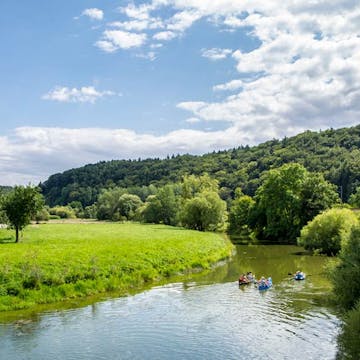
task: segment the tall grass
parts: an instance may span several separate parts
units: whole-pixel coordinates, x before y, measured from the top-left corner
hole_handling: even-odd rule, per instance
[[[17,244],[10,242],[12,233],[5,229],[0,229],[0,311],[4,311],[28,308],[36,304],[50,303],[78,297],[82,297],[103,292],[116,291],[125,295],[130,289],[141,288],[144,284],[154,282],[176,274],[189,272],[200,269],[208,269],[215,263],[230,256],[233,245],[222,236],[214,233],[204,233],[159,225],[145,225],[130,223],[121,224],[111,223],[96,223],[68,224],[45,224],[29,226],[25,231],[21,242]]]

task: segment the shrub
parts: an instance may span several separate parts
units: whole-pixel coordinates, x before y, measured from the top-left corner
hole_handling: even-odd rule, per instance
[[[63,219],[67,219],[76,218],[76,215],[74,209],[68,206],[56,206],[52,208],[51,207],[49,211],[50,215],[54,215],[58,216]]]
[[[36,213],[35,217],[35,221],[37,222],[44,221],[48,221],[50,216],[49,213],[46,208],[43,208]]]
[[[302,246],[306,249],[312,251],[316,250],[321,253],[329,255],[336,255],[340,250],[342,245],[345,245],[349,237],[352,227],[359,224],[359,222],[355,214],[350,209],[333,208],[318,215],[301,230],[300,236],[298,239],[298,245]]]
[[[334,288],[334,293],[339,304],[346,309],[351,309],[360,299],[360,283],[359,281],[360,277],[360,226],[356,226],[351,232],[348,242],[343,247],[339,255],[339,262],[330,273]]]
[[[350,359],[360,359],[360,348],[359,344],[360,340],[360,300],[354,309],[348,312],[345,317],[342,326],[342,330],[338,338],[338,342],[339,352],[337,359]]]

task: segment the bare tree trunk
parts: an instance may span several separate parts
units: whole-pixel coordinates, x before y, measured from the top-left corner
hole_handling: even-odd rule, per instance
[[[15,227],[16,234],[16,238],[15,242],[18,243],[19,241],[19,231],[18,227]]]

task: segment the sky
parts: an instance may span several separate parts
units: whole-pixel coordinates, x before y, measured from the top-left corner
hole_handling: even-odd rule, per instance
[[[255,145],[270,139],[295,135],[306,130],[320,130],[358,125],[360,118],[360,5],[359,0],[151,0],[145,1],[65,0],[0,0],[0,185],[37,184],[55,173],[103,160],[148,158],[187,153],[199,154],[246,145]]]

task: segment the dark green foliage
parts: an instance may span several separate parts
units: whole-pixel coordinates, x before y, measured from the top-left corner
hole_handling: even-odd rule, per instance
[[[338,302],[343,309],[350,309],[354,307],[356,303],[360,301],[360,225],[352,229],[348,242],[343,246],[339,255],[339,264],[331,271],[331,277],[334,288],[334,293]]]
[[[309,173],[302,165],[295,163],[290,163],[264,173],[262,184],[256,191],[255,199],[256,203],[252,212],[250,222],[252,226],[256,231],[258,238],[279,242],[294,243],[299,235],[302,227],[310,220],[322,210],[330,207],[339,201],[338,195],[332,185],[325,181],[321,175]]]
[[[125,193],[125,189],[115,187],[107,190],[103,190],[99,197],[97,204],[97,215],[96,215],[99,220],[111,220],[115,221],[122,220],[129,220],[133,219],[137,210],[143,204],[139,196],[132,194]]]
[[[181,223],[186,227],[201,231],[214,231],[223,229],[226,218],[226,203],[219,196],[217,192],[204,190],[193,197],[185,200],[181,213]]]
[[[260,176],[264,171],[281,166],[286,163],[295,162],[303,165],[308,171],[323,173],[326,180],[336,185],[342,197],[343,201],[347,201],[350,196],[360,184],[360,125],[355,127],[317,132],[307,131],[294,137],[281,140],[272,140],[254,147],[244,146],[226,151],[215,152],[201,156],[181,155],[173,156],[167,159],[125,160],[102,162],[67,171],[61,174],[52,175],[41,187],[49,205],[67,204],[75,200],[80,201],[84,207],[94,203],[102,189],[116,186],[131,189],[130,193],[137,194],[144,201],[149,194],[143,194],[149,185],[153,184],[160,187],[168,183],[179,182],[183,176],[189,174],[200,175],[206,172],[213,178],[217,179],[221,188],[234,189],[238,187],[243,189],[244,194],[253,196],[260,183]]]
[[[144,207],[141,211],[141,216],[144,221],[148,223],[162,223],[168,225],[177,225],[178,221],[178,216],[180,201],[179,197],[175,195],[176,185],[166,185],[158,191],[157,195],[150,195],[148,198]]]
[[[339,352],[337,358],[339,360],[353,360],[360,359],[360,300],[354,309],[348,312],[345,317],[342,326],[342,330],[338,338],[338,342]]]
[[[360,186],[358,186],[353,194],[350,196],[349,201],[350,205],[354,206],[352,207],[360,208]]]
[[[168,225],[177,225],[178,221],[178,209],[179,200],[175,197],[174,193],[171,189],[170,184],[160,190],[158,195],[150,195],[147,200],[144,207],[141,211],[141,217],[144,222],[160,224],[161,223]]]
[[[255,202],[250,196],[244,195],[239,196],[241,197],[236,197],[232,204],[230,209],[229,220],[229,232],[232,234],[237,234],[239,235],[243,233],[248,233],[249,230],[250,218],[252,212],[255,204]]]
[[[1,208],[6,215],[7,220],[10,226],[14,228],[16,233],[16,242],[20,241],[19,240],[19,232],[29,224],[31,220],[35,217],[37,212],[43,207],[44,201],[42,196],[39,192],[39,190],[37,187],[29,186],[26,187],[22,186],[15,186],[13,190],[5,195],[3,199],[2,198]]]

